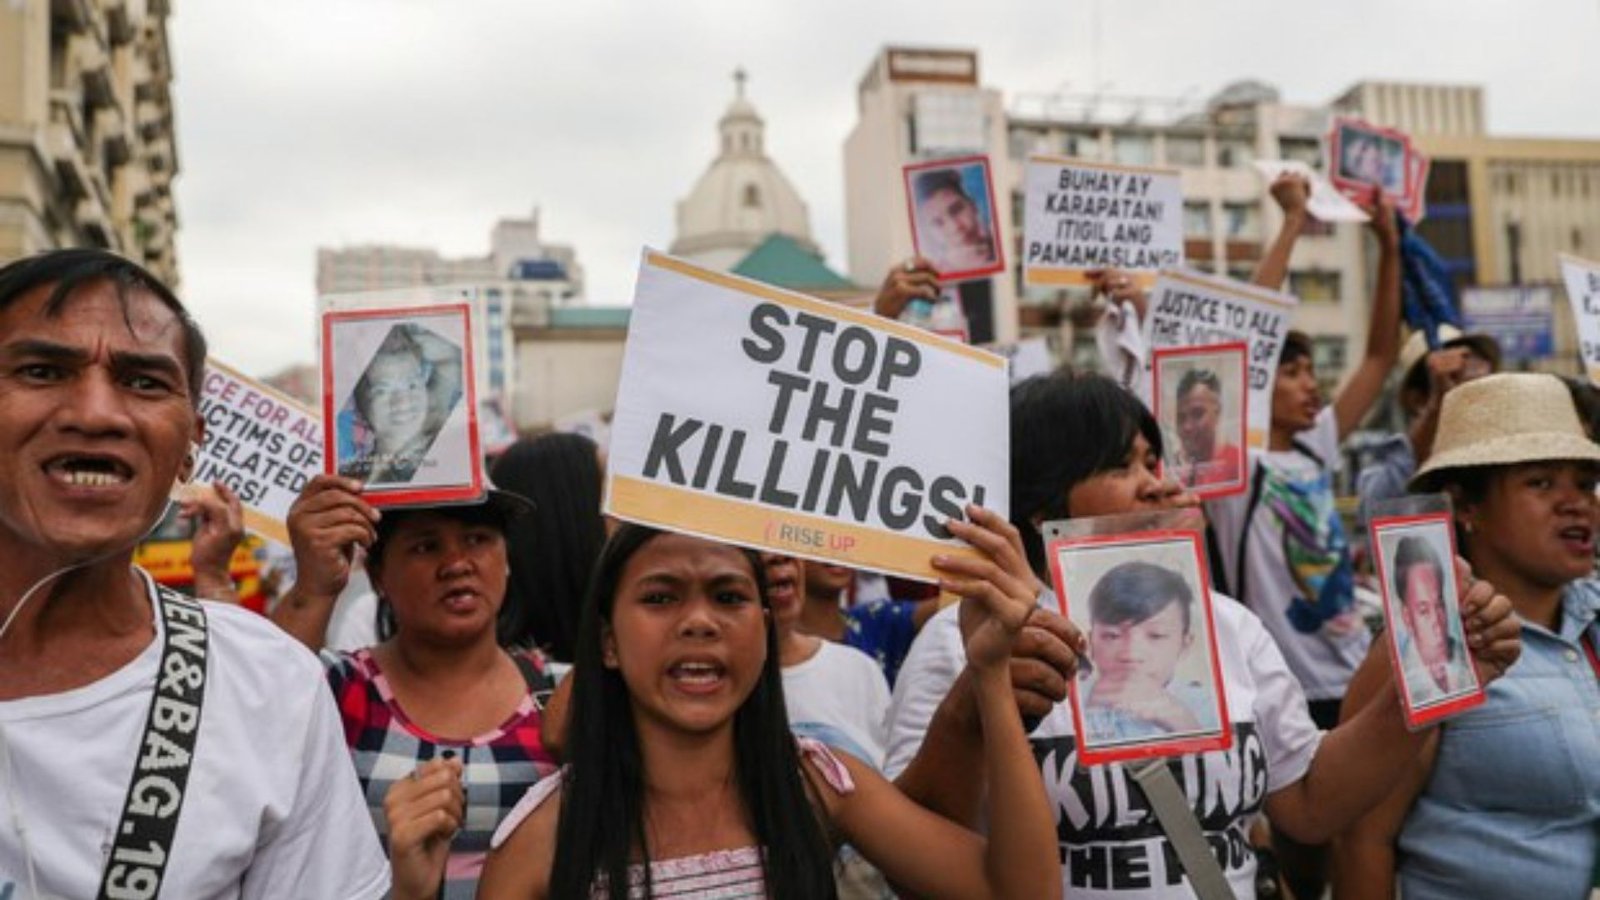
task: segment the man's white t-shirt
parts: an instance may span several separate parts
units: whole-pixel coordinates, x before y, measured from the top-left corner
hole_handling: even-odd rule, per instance
[[[784,697],[791,729],[797,734],[818,740],[832,748],[845,751],[876,768],[882,768],[885,746],[885,723],[890,697],[888,685],[883,671],[871,657],[852,647],[823,640],[819,650],[810,659],[782,669]]]
[[[379,898],[389,889],[389,871],[358,784],[321,663],[259,614],[223,604],[205,603],[209,635],[207,679],[195,751],[160,896],[190,900],[246,898]],[[151,703],[166,628],[157,613],[155,640],[126,666],[89,685],[61,693],[0,703],[0,896],[30,897],[29,870],[13,809],[21,820],[39,889],[45,897],[91,898],[97,895],[106,856],[111,847]]]
[[[1258,615],[1311,700],[1339,699],[1367,652],[1371,637],[1355,603],[1354,576],[1347,538],[1334,502],[1333,475],[1339,465],[1339,435],[1333,406],[1319,412],[1312,427],[1294,438],[1304,449],[1252,453],[1249,491],[1204,504],[1231,592]],[[1246,540],[1243,589],[1237,569],[1240,539]],[[1241,536],[1248,514],[1248,534]]]
[[[1247,832],[1266,795],[1299,780],[1307,772],[1322,736],[1310,718],[1300,686],[1256,617],[1233,600],[1214,594],[1218,651],[1234,741],[1232,749],[1170,759],[1170,769],[1185,793],[1237,897],[1254,897],[1255,860]],[[1117,763],[1085,769],[1078,766],[1075,735],[1068,703],[1057,705],[1029,737],[1052,806],[1060,848],[1064,894],[1070,900],[1173,900],[1195,897],[1158,822],[1131,776]],[[966,662],[955,605],[934,616],[918,635],[896,683],[890,708],[887,776],[896,778],[912,761],[937,708]],[[1040,603],[1053,608],[1056,600],[1046,592]]]

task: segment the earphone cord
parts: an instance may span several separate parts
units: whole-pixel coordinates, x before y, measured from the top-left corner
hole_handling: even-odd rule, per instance
[[[39,889],[36,868],[30,845],[26,828],[17,799],[9,744],[6,738],[3,723],[0,723],[0,771],[3,775],[12,827],[18,836],[30,893],[35,900],[43,896]],[[23,595],[0,626],[0,639],[2,639],[26,604],[43,586],[70,571],[88,564],[87,562],[80,562],[55,570],[34,583]]]

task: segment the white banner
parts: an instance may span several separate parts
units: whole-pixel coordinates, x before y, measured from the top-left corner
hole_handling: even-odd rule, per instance
[[[1291,295],[1219,277],[1188,271],[1164,271],[1150,293],[1144,335],[1148,348],[1209,346],[1243,340],[1248,344],[1247,371],[1248,438],[1251,447],[1265,450],[1270,435],[1271,401],[1279,354],[1298,300]]]
[[[247,528],[287,546],[289,541],[285,522],[289,508],[309,479],[322,470],[322,431],[320,415],[297,401],[212,359],[207,360],[200,401],[200,414],[205,422],[205,434],[199,451],[195,483],[223,482],[239,496],[243,508]]]
[[[1024,276],[1027,285],[1082,284],[1085,271],[1112,268],[1153,277],[1158,270],[1179,267],[1183,261],[1183,202],[1181,176],[1177,170],[1126,167],[1044,156],[1031,156],[1025,165]]]
[[[642,258],[611,433],[606,511],[621,518],[759,548],[931,581],[930,555],[964,551],[941,524],[974,502],[1006,515],[1009,491],[1008,383],[1005,359],[895,321],[699,267],[649,250]]]

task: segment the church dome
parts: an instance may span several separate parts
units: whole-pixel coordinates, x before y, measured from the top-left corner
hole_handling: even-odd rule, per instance
[[[798,192],[764,151],[764,121],[744,93],[744,74],[736,73],[736,95],[718,123],[719,154],[677,207],[676,235],[669,251],[715,269],[729,269],[773,233],[785,235],[807,250],[818,252],[810,233],[808,211]]]

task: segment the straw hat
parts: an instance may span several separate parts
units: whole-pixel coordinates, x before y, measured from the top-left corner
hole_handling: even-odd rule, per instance
[[[1567,387],[1552,374],[1506,373],[1487,376],[1455,387],[1444,397],[1432,455],[1410,480],[1412,490],[1427,490],[1439,480],[1430,476],[1449,469],[1545,461],[1586,460],[1600,462],[1600,446],[1588,439]]]
[[[1466,347],[1490,363],[1494,371],[1498,371],[1501,364],[1501,353],[1499,345],[1491,335],[1477,333],[1464,333],[1454,326],[1442,323],[1437,326],[1437,336],[1440,348]],[[1422,377],[1421,365],[1429,352],[1426,330],[1419,329],[1412,332],[1403,345],[1398,359],[1403,385],[1418,382]],[[1422,380],[1418,387],[1426,389],[1427,383]]]

